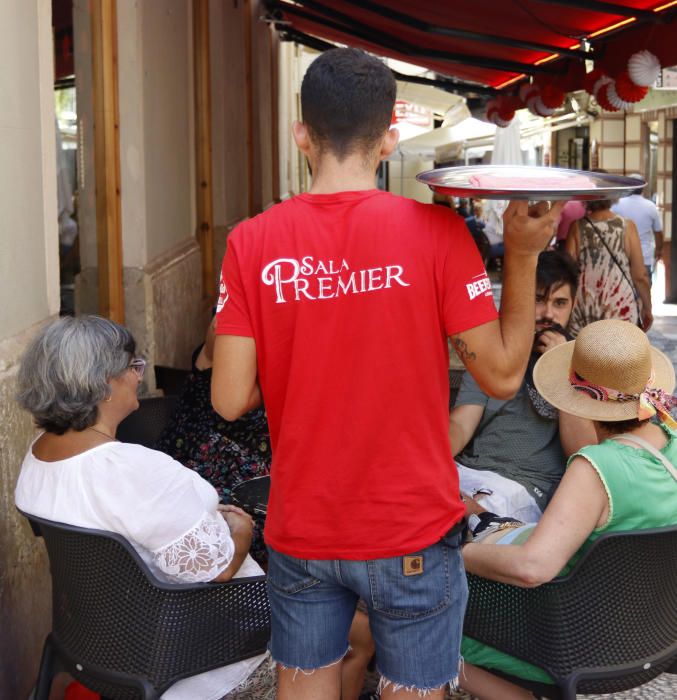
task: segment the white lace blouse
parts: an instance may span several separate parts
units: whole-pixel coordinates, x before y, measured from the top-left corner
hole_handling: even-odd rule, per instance
[[[218,495],[214,488],[197,474],[161,452],[132,444],[111,442],[102,444],[74,457],[54,462],[41,461],[33,455],[31,446],[24,460],[16,487],[15,502],[21,510],[50,520],[120,533],[129,541],[158,578],[165,581],[200,582],[210,581],[229,565],[234,555],[234,544],[225,520],[217,511]],[[213,700],[221,697],[244,680],[262,660],[260,656],[178,682],[162,696],[167,700]],[[264,572],[248,555],[235,577],[260,575]]]

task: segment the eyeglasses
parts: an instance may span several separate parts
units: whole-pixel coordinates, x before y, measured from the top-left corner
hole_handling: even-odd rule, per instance
[[[133,369],[136,373],[138,375],[139,379],[143,378],[146,366],[146,360],[142,358],[133,358],[127,368]]]

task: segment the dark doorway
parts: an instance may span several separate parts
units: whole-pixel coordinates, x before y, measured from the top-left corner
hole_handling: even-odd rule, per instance
[[[77,201],[78,203],[78,129],[73,41],[72,0],[52,0],[52,22],[53,26],[55,79],[54,84],[56,139],[58,213],[61,315],[73,315],[75,311],[74,291],[75,277],[80,270]]]

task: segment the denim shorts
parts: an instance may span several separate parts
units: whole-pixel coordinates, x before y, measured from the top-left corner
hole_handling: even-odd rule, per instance
[[[348,650],[348,634],[358,599],[362,598],[367,604],[370,626],[376,649],[376,665],[384,679],[398,685],[419,690],[436,689],[458,678],[463,617],[467,598],[467,585],[460,551],[461,535],[452,531],[435,544],[405,556],[363,561],[341,560],[302,560],[269,549],[268,586],[272,617],[271,654],[274,660],[286,667],[309,671],[327,666],[340,660]]]

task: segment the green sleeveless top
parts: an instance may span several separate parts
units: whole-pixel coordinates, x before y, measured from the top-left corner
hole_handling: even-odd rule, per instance
[[[612,440],[606,440],[603,444],[587,446],[569,458],[569,462],[579,455],[587,460],[599,475],[609,498],[609,516],[606,523],[593,531],[580,549],[568,563],[564,570],[569,569],[599,536],[607,532],[649,529],[677,524],[677,482],[659,460],[645,450]],[[465,636],[462,643],[462,656],[469,662],[489,669],[495,668],[505,673],[529,680],[545,683],[553,683],[552,678],[542,669]],[[661,452],[673,465],[677,466],[677,434],[665,426],[661,426],[667,434],[668,442]]]

